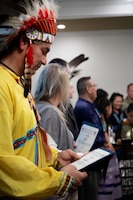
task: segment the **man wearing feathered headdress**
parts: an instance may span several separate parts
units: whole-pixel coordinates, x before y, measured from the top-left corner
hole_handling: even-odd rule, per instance
[[[24,0],[20,3],[15,5],[13,1],[9,0],[5,1],[2,0],[0,6],[0,13],[1,17],[0,22],[0,125],[1,129],[0,134],[0,199],[4,199],[7,197],[10,199],[18,198],[23,199],[40,199],[48,197],[54,194],[63,196],[72,188],[76,188],[80,185],[82,181],[87,175],[85,172],[78,172],[75,167],[69,164],[72,161],[79,158],[76,153],[69,150],[62,152],[52,149],[48,146],[46,134],[39,124],[39,118],[34,101],[30,92],[30,84],[26,81],[42,64],[46,64],[46,57],[54,40],[54,36],[56,35],[56,4],[51,0]]]

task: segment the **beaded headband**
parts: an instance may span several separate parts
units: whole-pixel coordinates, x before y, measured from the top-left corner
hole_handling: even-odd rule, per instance
[[[35,40],[44,41],[52,44],[54,41],[54,35],[47,33],[38,31],[38,30],[33,27],[31,28],[30,28],[26,30],[26,34],[27,38],[29,38],[31,40]]]

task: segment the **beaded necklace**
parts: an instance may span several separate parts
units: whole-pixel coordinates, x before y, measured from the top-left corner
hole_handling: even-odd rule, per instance
[[[115,119],[118,124],[122,122],[124,117],[122,111],[119,117],[114,111],[113,115]]]
[[[18,76],[18,74],[8,66],[1,61],[0,60],[0,64],[1,64],[8,69]],[[24,81],[23,77],[20,77],[20,80],[23,87],[24,87]]]

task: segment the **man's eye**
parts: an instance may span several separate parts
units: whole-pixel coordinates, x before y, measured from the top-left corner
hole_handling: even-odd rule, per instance
[[[47,53],[43,50],[42,49],[42,54],[45,55]]]

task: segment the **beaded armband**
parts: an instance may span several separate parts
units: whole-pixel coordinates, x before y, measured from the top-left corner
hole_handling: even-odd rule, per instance
[[[64,175],[62,179],[61,183],[57,191],[56,192],[57,195],[62,196],[62,197],[66,195],[66,194],[72,186],[72,184],[74,180],[74,178],[70,176],[65,173],[64,174]]]
[[[54,168],[59,171],[62,167],[61,163],[57,160],[55,160],[54,164]]]

